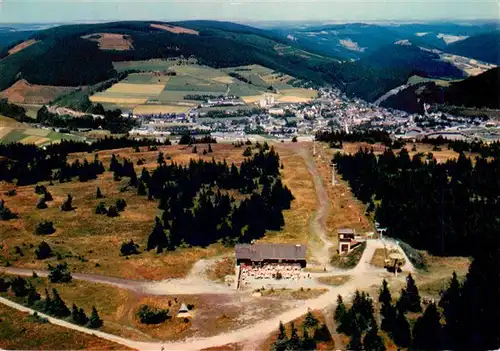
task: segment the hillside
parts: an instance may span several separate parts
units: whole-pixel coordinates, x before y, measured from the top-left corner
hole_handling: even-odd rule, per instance
[[[113,67],[113,62],[150,59],[155,58],[187,57],[194,56],[202,64],[217,68],[253,64],[259,64],[286,73],[313,81],[321,82],[321,77],[309,67],[315,64],[330,61],[330,59],[304,51],[300,47],[286,44],[264,31],[245,26],[222,22],[201,21],[166,24],[159,22],[121,22],[86,25],[69,25],[52,28],[38,32],[31,37],[36,43],[16,53],[0,60],[0,71],[4,73],[0,78],[0,90],[6,89],[18,79],[23,78],[32,84],[38,84],[60,86],[76,86],[93,84],[114,77],[117,73]],[[131,42],[125,50],[115,50],[111,47],[102,46],[103,35],[112,40],[119,35]],[[170,30],[168,26],[196,30],[200,35],[189,34],[185,31],[177,32]]]
[[[457,42],[450,45],[447,50],[449,52],[487,62],[495,64],[500,64],[500,31],[496,31],[494,32],[481,34],[470,37],[462,41]]]
[[[423,103],[436,104],[443,104],[453,106],[460,106],[482,108],[500,109],[500,99],[498,93],[498,87],[500,83],[500,68],[495,68],[477,76],[471,77],[461,81],[452,83],[448,86],[437,86],[434,82],[430,82],[414,85],[387,99],[382,105],[388,107],[404,110],[411,112],[423,113]]]

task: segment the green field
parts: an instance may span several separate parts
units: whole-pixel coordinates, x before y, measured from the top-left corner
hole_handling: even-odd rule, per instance
[[[222,95],[226,93],[243,98],[250,97],[249,102],[258,101],[273,88],[276,95],[276,100],[282,102],[299,102],[316,97],[316,92],[294,87],[290,82],[297,83],[296,79],[288,75],[277,72],[262,66],[256,65],[219,69],[193,64],[179,64],[179,61],[151,60],[147,61],[135,61],[115,63],[115,68],[120,71],[131,70],[140,70],[140,73],[131,73],[124,79],[102,92],[91,95],[90,100],[95,103],[100,103],[107,108],[119,108],[123,110],[146,111],[159,111],[159,108],[146,108],[150,106],[164,106],[165,113],[179,110],[179,106],[195,108],[201,101],[188,99],[187,95]],[[247,82],[230,76],[229,73],[236,73],[249,81]],[[172,72],[176,75],[167,75],[159,72]]]

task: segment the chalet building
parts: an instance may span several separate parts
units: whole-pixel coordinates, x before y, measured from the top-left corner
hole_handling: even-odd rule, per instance
[[[358,246],[360,243],[355,240],[356,233],[353,229],[343,228],[338,230],[339,248],[338,250],[339,254],[347,253],[351,251],[354,247]]]
[[[305,245],[295,244],[237,244],[235,247],[235,256],[237,265],[245,264],[246,265],[258,266],[273,263],[297,263],[304,267],[306,266],[306,252],[307,248]]]

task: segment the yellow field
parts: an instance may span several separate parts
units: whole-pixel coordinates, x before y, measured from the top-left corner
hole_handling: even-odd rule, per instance
[[[219,82],[225,84],[230,84],[234,82],[233,78],[232,78],[228,76],[220,76],[222,77],[218,77],[211,79],[217,82]]]
[[[121,83],[117,83],[107,90],[105,92],[120,93],[134,94],[153,95],[159,95],[164,89],[166,85],[160,84],[139,84]]]
[[[139,105],[134,108],[133,113],[136,114],[150,114],[171,113],[183,113],[187,112],[190,108],[190,106],[168,105]]]
[[[306,103],[311,101],[311,98],[298,97],[294,96],[282,96],[277,99],[278,102],[283,103]]]
[[[1,115],[0,116],[0,138],[2,137],[1,133],[2,133],[3,126],[9,125],[10,126],[22,125],[22,123],[18,122],[15,120],[11,118]]]
[[[103,95],[99,96],[93,96],[89,97],[89,100],[94,103],[111,103],[109,104],[132,105],[143,104],[147,102],[147,98],[121,98],[102,96]]]
[[[293,97],[306,98],[313,99],[317,97],[318,96],[318,92],[316,90],[312,90],[303,88],[294,88],[292,89],[288,89],[280,90],[280,94],[287,96]]]

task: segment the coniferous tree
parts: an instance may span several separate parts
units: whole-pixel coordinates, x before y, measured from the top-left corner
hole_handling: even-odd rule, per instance
[[[462,314],[463,309],[461,305],[463,302],[461,296],[461,290],[462,288],[455,272],[453,273],[448,289],[441,293],[441,298],[438,305],[443,309],[443,315],[446,322],[444,328],[444,348],[449,349],[455,349],[459,348],[463,337],[467,330],[462,330],[463,323],[461,323],[464,316]]]
[[[402,289],[400,298],[398,302],[398,310],[401,310],[415,312],[420,312],[422,311],[420,295],[417,287],[413,278],[410,273],[407,277],[407,283],[406,288]]]
[[[287,347],[288,342],[288,338],[286,334],[285,328],[282,322],[280,320],[279,328],[279,332],[278,337],[275,343],[273,344],[272,349],[274,351],[285,351]]]
[[[158,252],[162,252],[165,247],[167,246],[166,244],[167,238],[160,219],[157,216],[155,220],[155,225],[153,229],[148,238],[148,240],[146,249],[149,251],[156,248]]]
[[[55,233],[55,229],[53,225],[53,222],[49,221],[44,221],[42,222],[41,222],[36,225],[34,234],[37,235],[49,235]]]
[[[106,215],[109,217],[118,217],[119,215],[118,209],[114,206],[112,204],[107,211]]]
[[[380,290],[379,298],[379,302],[382,304],[391,304],[392,302],[392,297],[390,292],[388,288],[388,284],[386,280],[384,279],[383,278],[382,286]]]
[[[116,202],[116,207],[119,212],[124,211],[127,205],[124,199],[118,199]]]
[[[348,350],[358,351],[363,349],[362,340],[362,335],[361,330],[359,325],[358,325],[356,320],[353,321],[351,336],[350,334],[350,339],[349,343],[347,347]]]
[[[42,199],[46,202],[54,201],[53,200],[53,198],[50,192],[48,190],[42,195]]]
[[[96,195],[96,199],[100,199],[104,198],[104,195],[102,193],[100,188],[98,187],[97,186]]]
[[[13,293],[14,293],[16,297],[22,297],[26,296],[29,292],[29,287],[25,279],[19,276],[14,278],[11,282],[11,289]]]
[[[89,320],[83,309],[84,308],[80,308],[78,314],[78,318],[80,326],[81,325],[85,325],[87,324]]]
[[[197,152],[197,146],[195,146],[197,145],[193,146],[192,153],[196,154]]]
[[[306,315],[304,322],[304,326],[308,328],[312,328],[316,329],[319,324],[319,321],[312,313],[310,309]]]
[[[212,153],[213,151],[211,145],[211,143],[209,143],[208,146],[208,153]]]
[[[62,264],[57,264],[55,267],[49,264],[48,266],[49,272],[48,279],[53,283],[61,282],[62,283],[70,282],[72,279],[72,277],[68,267],[67,263],[60,263]]]
[[[0,278],[0,292],[6,292],[9,288],[11,284],[11,282],[10,281],[3,278]]]
[[[148,195],[147,194],[146,186],[142,180],[138,182],[137,193],[137,195],[142,196]]]
[[[407,319],[403,310],[398,310],[395,322],[393,329],[391,333],[391,337],[396,344],[397,345],[405,348],[410,346],[411,342],[411,332],[409,323]]]
[[[52,250],[48,243],[47,243],[44,241],[42,241],[35,250],[35,255],[38,260],[42,260],[51,257],[53,254]]]
[[[0,200],[0,220],[4,220],[4,221],[12,219],[18,218],[18,214],[14,213],[9,209],[5,206],[5,204],[4,200]]]
[[[72,201],[73,198],[72,197],[70,194],[68,194],[66,199],[61,206],[61,211],[65,212],[73,210]]]
[[[330,332],[328,328],[325,323],[322,323],[320,327],[314,331],[314,340],[323,342],[327,342],[332,340],[332,337]]]
[[[95,212],[95,214],[99,214],[103,215],[107,213],[107,210],[104,202],[100,202],[96,207]]]
[[[397,317],[397,311],[395,307],[391,304],[384,303],[381,307],[382,322],[381,323],[381,329],[389,333],[391,333],[393,330],[395,326]]]
[[[45,288],[45,300],[44,298],[42,309],[45,313],[50,314],[52,301],[49,291]]]
[[[79,310],[75,303],[73,303],[71,313],[71,315],[73,323],[77,324],[81,324],[79,322]]]
[[[378,333],[378,327],[376,321],[373,319],[370,326],[363,339],[363,349],[367,351],[385,351],[386,349],[382,338]]]
[[[53,297],[51,302],[50,309],[51,314],[57,317],[66,317],[70,315],[71,315],[71,313],[55,288],[53,288],[52,293]]]
[[[160,166],[161,165],[165,164],[165,159],[163,153],[161,151],[158,153],[157,162]]]
[[[121,245],[120,251],[123,256],[127,256],[132,255],[139,254],[139,249],[138,251],[139,245],[137,244],[135,244],[133,240],[128,241],[130,242],[123,242]]]
[[[35,303],[41,299],[40,295],[36,290],[34,286],[30,285],[28,289],[29,289],[29,291],[27,297],[27,304],[30,306],[34,305]]]
[[[293,320],[291,323],[291,334],[287,344],[287,350],[300,350],[301,345],[301,341],[299,335],[298,336],[298,331],[294,324]]]
[[[435,304],[431,303],[426,308],[422,316],[419,317],[413,328],[413,348],[419,350],[442,350],[443,348],[442,342],[443,340],[442,326],[440,320],[441,320],[441,316],[437,309]]]
[[[45,201],[44,197],[42,197],[38,199],[36,206],[37,209],[46,209],[48,207]]]
[[[103,321],[101,320],[95,307],[93,305],[92,310],[92,312],[87,325],[89,328],[96,329],[100,328],[103,324]]]
[[[316,343],[314,339],[309,335],[306,325],[304,323],[303,328],[302,339],[300,349],[303,350],[315,350],[316,348]]]

